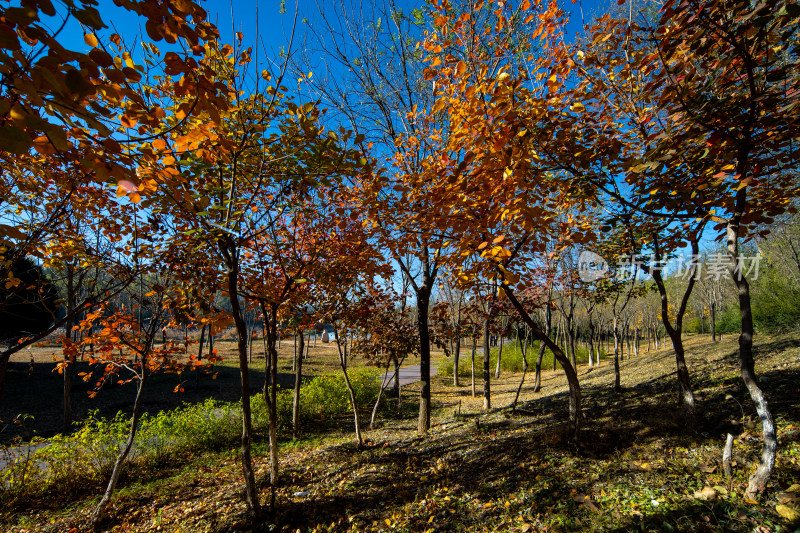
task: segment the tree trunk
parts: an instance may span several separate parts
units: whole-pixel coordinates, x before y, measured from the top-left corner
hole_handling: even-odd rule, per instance
[[[540,392],[541,387],[541,372],[544,353],[545,353],[546,345],[540,341],[538,351],[535,369],[534,393]],[[545,314],[545,334],[549,337],[552,332],[552,313],[548,300],[548,302]],[[525,342],[528,343],[528,335],[526,332]]]
[[[417,308],[418,328],[420,340],[420,378],[421,382],[420,393],[420,401],[418,423],[418,433],[424,434],[430,429],[430,404],[431,400],[430,373],[430,337],[428,320],[429,310],[429,303],[432,280],[426,280],[422,288],[417,294]]]
[[[534,387],[533,392],[536,393],[540,392],[541,386],[541,370],[543,359],[544,354],[546,349],[545,343],[540,341],[539,343],[536,363],[535,364],[535,370]]]
[[[716,303],[712,302],[710,306],[711,331],[712,335],[712,342],[717,343],[716,326]]]
[[[679,403],[682,407],[690,423],[693,423],[696,412],[696,407],[689,372],[685,360],[685,352],[682,340],[682,328],[683,320],[690,296],[696,281],[696,264],[693,260],[691,275],[686,290],[677,310],[675,325],[673,326],[669,316],[668,294],[660,270],[653,270],[652,275],[660,295],[662,323],[672,342],[675,353],[677,373],[679,388]],[[699,245],[696,239],[692,244],[693,257],[697,258],[699,251]]]
[[[293,438],[296,439],[300,437],[300,394],[302,374],[302,370],[303,356],[305,348],[305,340],[301,328],[298,326],[297,331],[299,342],[298,349],[295,354],[295,379],[293,395],[292,410],[292,430]]]
[[[454,387],[460,387],[459,374],[459,364],[461,344],[461,339],[459,338],[455,343],[454,352],[453,350],[454,358],[453,377],[453,381]]]
[[[499,341],[498,357],[495,373],[495,379],[500,379],[500,371],[501,361],[504,344],[504,337],[501,333]]]
[[[141,401],[143,394],[144,387],[148,378],[147,370],[143,370],[142,378],[139,382],[133,408],[131,423],[125,445],[116,458],[111,475],[101,500],[95,508],[93,512],[90,520],[93,530],[100,531],[100,521],[102,520],[105,509],[113,494],[120,475],[122,470],[123,465],[131,450],[134,442],[141,414]]]
[[[208,328],[208,324],[203,324],[199,341],[197,362],[200,363],[203,358],[203,350],[205,339],[205,333]],[[200,384],[200,367],[198,366],[195,371],[196,391],[199,390]]]
[[[569,390],[569,419],[568,434],[572,439],[577,440],[580,428],[581,403],[581,392],[577,374],[571,365],[569,360],[561,349],[542,331],[517,299],[510,287],[505,286],[505,291],[507,296],[517,311],[520,316],[528,325],[531,329],[534,335],[542,342],[546,343],[548,348],[552,351],[554,356],[561,365],[564,371],[568,382]]]
[[[483,403],[484,411],[489,411],[491,408],[491,402],[490,379],[491,374],[490,363],[490,349],[489,326],[489,319],[487,316],[484,320],[483,329]]]
[[[630,329],[628,324],[626,320],[626,322],[623,329],[625,342],[626,355],[629,359],[631,355],[631,348]]]
[[[278,304],[271,303],[267,315],[266,308],[262,302],[262,307],[266,321],[269,316],[267,329],[268,343],[268,356],[265,363],[267,373],[263,391],[263,396],[268,409],[269,425],[270,480],[271,494],[270,506],[274,511],[275,505],[276,491],[279,479],[278,442],[277,430],[278,426],[277,407],[277,360],[278,356],[276,344],[278,335],[277,330],[277,318]]]
[[[476,395],[475,374],[475,360],[477,345],[477,339],[473,336],[472,340],[471,361],[471,391],[473,399]]]
[[[614,354],[614,367],[615,379],[614,390],[618,392],[622,390],[620,375],[620,354],[619,352],[621,344],[619,337],[618,326],[618,322],[616,314],[613,319]]]
[[[527,352],[527,344],[521,348],[521,350],[523,361],[523,374],[515,394],[515,397],[512,404],[512,413],[514,413],[519,399],[520,393],[524,383],[528,369]]]
[[[231,309],[231,313],[236,327],[241,387],[242,422],[241,453],[242,470],[245,482],[245,496],[248,509],[256,519],[260,517],[261,508],[259,504],[251,451],[253,436],[250,397],[249,369],[247,355],[247,330],[238,298],[238,265],[235,255],[235,245],[226,245],[222,242],[218,245],[227,261],[227,286]]]
[[[382,394],[387,383],[382,381],[376,401],[371,412],[370,423],[369,427],[371,430],[375,428],[375,422],[378,409],[382,398]],[[384,376],[388,375],[388,370],[390,365],[395,358],[393,357],[391,358],[387,358],[387,363],[385,369]],[[395,367],[395,374],[392,379],[396,376],[399,368]]]
[[[337,350],[339,355],[340,365],[348,392],[351,405],[353,412],[355,429],[356,445],[359,450],[363,447],[363,441],[361,433],[359,415],[353,388],[348,375],[346,362],[348,354],[347,347],[347,339],[342,340],[338,330],[334,323],[334,333],[336,337]]]
[[[394,389],[397,393],[398,409],[399,410],[401,406],[402,396],[400,381],[399,377],[400,363],[399,359],[395,356],[392,357],[395,372],[394,375],[394,380],[395,382]]]
[[[737,290],[741,321],[741,333],[739,337],[739,350],[738,361],[743,382],[749,393],[762,424],[763,446],[760,463],[755,472],[750,478],[745,494],[748,498],[753,498],[764,491],[774,465],[777,449],[776,429],[765,396],[759,386],[754,368],[754,361],[752,348],[754,332],[749,287],[747,280],[741,272],[739,258],[739,234],[740,214],[727,224],[727,250],[729,262],[729,270]],[[741,189],[737,195],[737,206],[744,203],[746,189]]]

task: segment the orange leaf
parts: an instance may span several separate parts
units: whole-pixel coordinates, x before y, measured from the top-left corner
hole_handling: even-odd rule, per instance
[[[84,40],[86,44],[92,47],[97,47],[99,43],[97,38],[94,34],[90,33],[88,33],[84,35]]]
[[[137,122],[137,120],[126,115],[121,116],[121,123],[124,127],[128,128],[132,128],[136,126]]]

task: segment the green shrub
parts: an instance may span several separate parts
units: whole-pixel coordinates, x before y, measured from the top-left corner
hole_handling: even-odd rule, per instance
[[[303,426],[312,423],[325,425],[351,413],[350,401],[344,378],[341,374],[337,374],[317,376],[305,383],[301,383],[300,402],[300,419]],[[377,369],[355,368],[347,372],[353,389],[357,407],[361,409],[369,408],[376,399],[380,386]],[[293,390],[285,389],[277,392],[277,410],[279,429],[288,430],[291,426]],[[253,396],[252,402],[254,422],[259,431],[266,431],[269,421],[267,406],[262,396]]]
[[[41,494],[57,486],[60,492],[105,480],[110,473],[130,430],[130,417],[121,412],[111,419],[98,418],[94,412],[72,434],[53,436],[44,447],[36,448],[45,441],[33,441],[13,455],[10,447],[0,448],[0,456],[5,455],[9,466],[1,473],[0,498],[4,500]],[[146,413],[141,417],[134,444],[127,461],[142,461],[156,465],[175,453],[226,448],[237,442],[241,434],[241,409],[238,403],[226,403],[209,399],[201,403],[185,405],[180,408],[151,415]],[[339,375],[317,376],[301,387],[301,420],[306,424],[325,424],[351,412],[349,397],[343,376]],[[359,409],[368,408],[375,400],[380,386],[375,369],[353,369],[349,374]],[[287,429],[291,426],[292,390],[278,390],[277,411],[280,429]],[[252,397],[251,404],[255,430],[265,432],[268,427],[268,410],[261,394]]]
[[[516,343],[504,344],[500,366],[502,372],[510,372],[517,373],[522,372],[524,366],[521,345]],[[459,361],[459,377],[471,377],[471,345],[462,346]],[[534,371],[538,350],[539,342],[535,341],[528,346],[526,353],[529,372]],[[452,377],[454,360],[452,356],[443,360],[439,365],[437,374],[444,377]],[[588,364],[588,348],[581,346],[576,346],[576,358],[579,365]],[[497,365],[499,346],[491,348],[490,355],[490,368],[493,376]],[[546,349],[542,363],[542,369],[552,368],[553,356],[550,351]],[[476,353],[475,370],[477,376],[482,372],[483,358],[482,352]],[[601,347],[601,356],[606,356],[604,351]]]

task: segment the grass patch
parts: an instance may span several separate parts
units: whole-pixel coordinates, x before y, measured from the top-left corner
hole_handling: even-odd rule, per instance
[[[112,418],[103,418],[94,413],[69,435],[58,434],[48,440],[34,439],[22,448],[7,445],[0,450],[0,456],[4,455],[9,465],[1,474],[0,502],[23,502],[56,492],[80,494],[88,489],[97,490],[107,478],[120,451],[124,445],[130,426],[129,416],[120,411]],[[180,457],[205,452],[231,449],[237,444],[241,434],[241,411],[238,403],[209,400],[154,414],[143,413],[128,461],[141,471],[171,463],[181,464]],[[349,395],[342,375],[317,376],[301,386],[300,416],[303,427],[324,430],[351,413]],[[349,372],[358,408],[362,410],[369,408],[376,399],[379,387],[376,369],[358,368]],[[291,428],[292,410],[292,390],[282,388],[278,393],[278,409],[279,429],[285,433]],[[256,431],[266,436],[269,422],[267,406],[261,394],[252,396],[253,423]]]
[[[522,373],[524,366],[521,342],[504,344],[500,364],[501,372]],[[462,346],[459,361],[459,377],[471,377],[471,357],[472,349],[471,345]],[[528,371],[534,370],[539,348],[539,340],[528,344],[527,351]],[[448,377],[453,375],[454,357],[449,357],[441,360],[437,372],[440,376]],[[584,365],[588,363],[588,348],[581,346],[576,346],[576,358],[578,365]],[[553,353],[549,350],[545,350],[542,362],[542,369],[553,369]],[[496,370],[499,351],[499,346],[490,349],[490,368],[493,374]],[[483,354],[479,350],[476,354],[475,367],[476,375],[480,374],[483,362]],[[605,358],[605,350],[601,348],[601,359]],[[556,369],[560,369],[560,365],[556,362]]]

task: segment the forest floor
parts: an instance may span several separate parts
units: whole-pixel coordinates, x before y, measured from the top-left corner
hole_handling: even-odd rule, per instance
[[[480,380],[476,384],[478,396],[473,399],[468,378],[456,389],[449,377],[433,379],[434,414],[432,430],[425,436],[415,435],[417,385],[405,386],[401,409],[392,407],[378,429],[365,432],[366,446],[358,451],[344,421],[341,432],[315,436],[284,445],[281,456],[281,481],[272,518],[255,528],[247,519],[237,449],[178,458],[159,467],[127,473],[103,523],[110,531],[232,532],[237,531],[397,531],[420,532],[471,531],[704,531],[793,532],[800,526],[800,334],[756,337],[756,368],[774,415],[779,437],[779,453],[770,483],[759,502],[743,498],[746,481],[757,463],[761,446],[760,425],[737,371],[735,336],[713,345],[707,337],[687,339],[687,357],[700,413],[690,425],[675,407],[674,353],[668,349],[646,351],[621,363],[622,392],[613,392],[613,365],[606,361],[599,367],[579,369],[583,398],[582,430],[577,444],[564,438],[567,415],[566,383],[562,373],[544,372],[541,393],[532,393],[532,377],[529,373],[515,413],[508,409],[522,375],[506,374],[492,383],[493,410],[484,413]],[[100,485],[80,494],[53,494],[41,501],[24,502],[0,512],[0,528],[9,532],[80,532],[98,497]],[[269,501],[266,449],[262,442],[255,456],[262,501]],[[722,447],[727,433],[735,435],[733,479],[726,479],[721,468]]]

